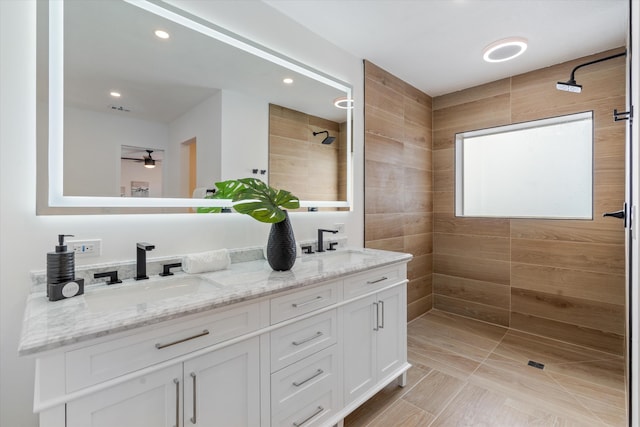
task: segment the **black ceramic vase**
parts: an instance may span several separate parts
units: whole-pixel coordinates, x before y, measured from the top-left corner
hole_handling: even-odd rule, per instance
[[[272,224],[267,243],[267,260],[272,269],[278,271],[286,271],[291,269],[295,262],[296,258],[296,245],[293,230],[287,213],[285,210],[285,218],[282,222]]]

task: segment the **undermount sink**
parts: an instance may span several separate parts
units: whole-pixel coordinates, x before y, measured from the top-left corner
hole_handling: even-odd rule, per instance
[[[125,283],[121,285],[113,285],[109,287],[85,293],[84,298],[89,310],[98,311],[110,310],[168,299],[197,294],[208,289],[213,289],[214,283],[200,277],[194,276],[179,275],[174,277],[156,278],[142,281]]]
[[[345,249],[347,250],[326,251],[321,253],[317,253],[303,258],[303,262],[314,261],[323,262],[323,264],[331,263],[332,264],[347,264],[363,262],[374,258],[375,254],[368,253],[364,250],[352,249]]]

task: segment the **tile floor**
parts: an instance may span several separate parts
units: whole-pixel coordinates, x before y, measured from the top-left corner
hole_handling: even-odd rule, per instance
[[[621,357],[532,335],[433,310],[408,324],[408,356],[412,367],[408,372],[407,387],[401,388],[393,384],[382,390],[345,419],[344,427],[479,426],[491,427],[542,426],[558,427],[571,426],[626,426],[624,376],[624,361]],[[528,366],[529,359],[544,364],[543,370]]]

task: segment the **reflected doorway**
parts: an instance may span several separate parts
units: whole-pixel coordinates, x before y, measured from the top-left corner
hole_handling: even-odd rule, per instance
[[[159,150],[146,147],[140,147],[121,145],[120,189],[120,197],[163,197],[163,173],[162,166],[164,158],[164,150]]]

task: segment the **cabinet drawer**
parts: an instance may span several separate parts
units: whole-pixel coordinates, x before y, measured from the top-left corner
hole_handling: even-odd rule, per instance
[[[70,392],[185,354],[257,330],[260,326],[260,313],[259,304],[249,304],[200,316],[188,321],[158,323],[154,329],[145,333],[138,333],[65,353],[66,377],[66,391]]]
[[[337,365],[338,361],[337,346],[334,345],[272,374],[271,379],[271,395],[272,413],[279,413],[292,406],[292,402],[301,399],[300,395],[307,395],[313,398],[318,396],[317,390],[323,390],[323,384],[328,382],[337,386]]]
[[[337,294],[339,289],[340,281],[327,284],[304,290],[297,291],[293,293],[279,297],[272,298],[270,305],[271,324],[275,324],[310,312],[336,303],[338,298]]]
[[[301,395],[299,401],[291,402],[287,409],[277,413],[272,413],[272,427],[291,427],[298,426],[303,427],[326,426],[328,419],[334,415],[339,408],[337,393],[337,387],[333,387],[328,383],[319,386],[315,397]]]
[[[337,343],[336,309],[334,309],[300,321],[273,331],[270,336],[271,352],[271,372],[275,372],[316,352]]]
[[[368,292],[375,291],[402,280],[406,279],[406,270],[404,264],[374,269],[346,278],[344,282],[344,301]]]

